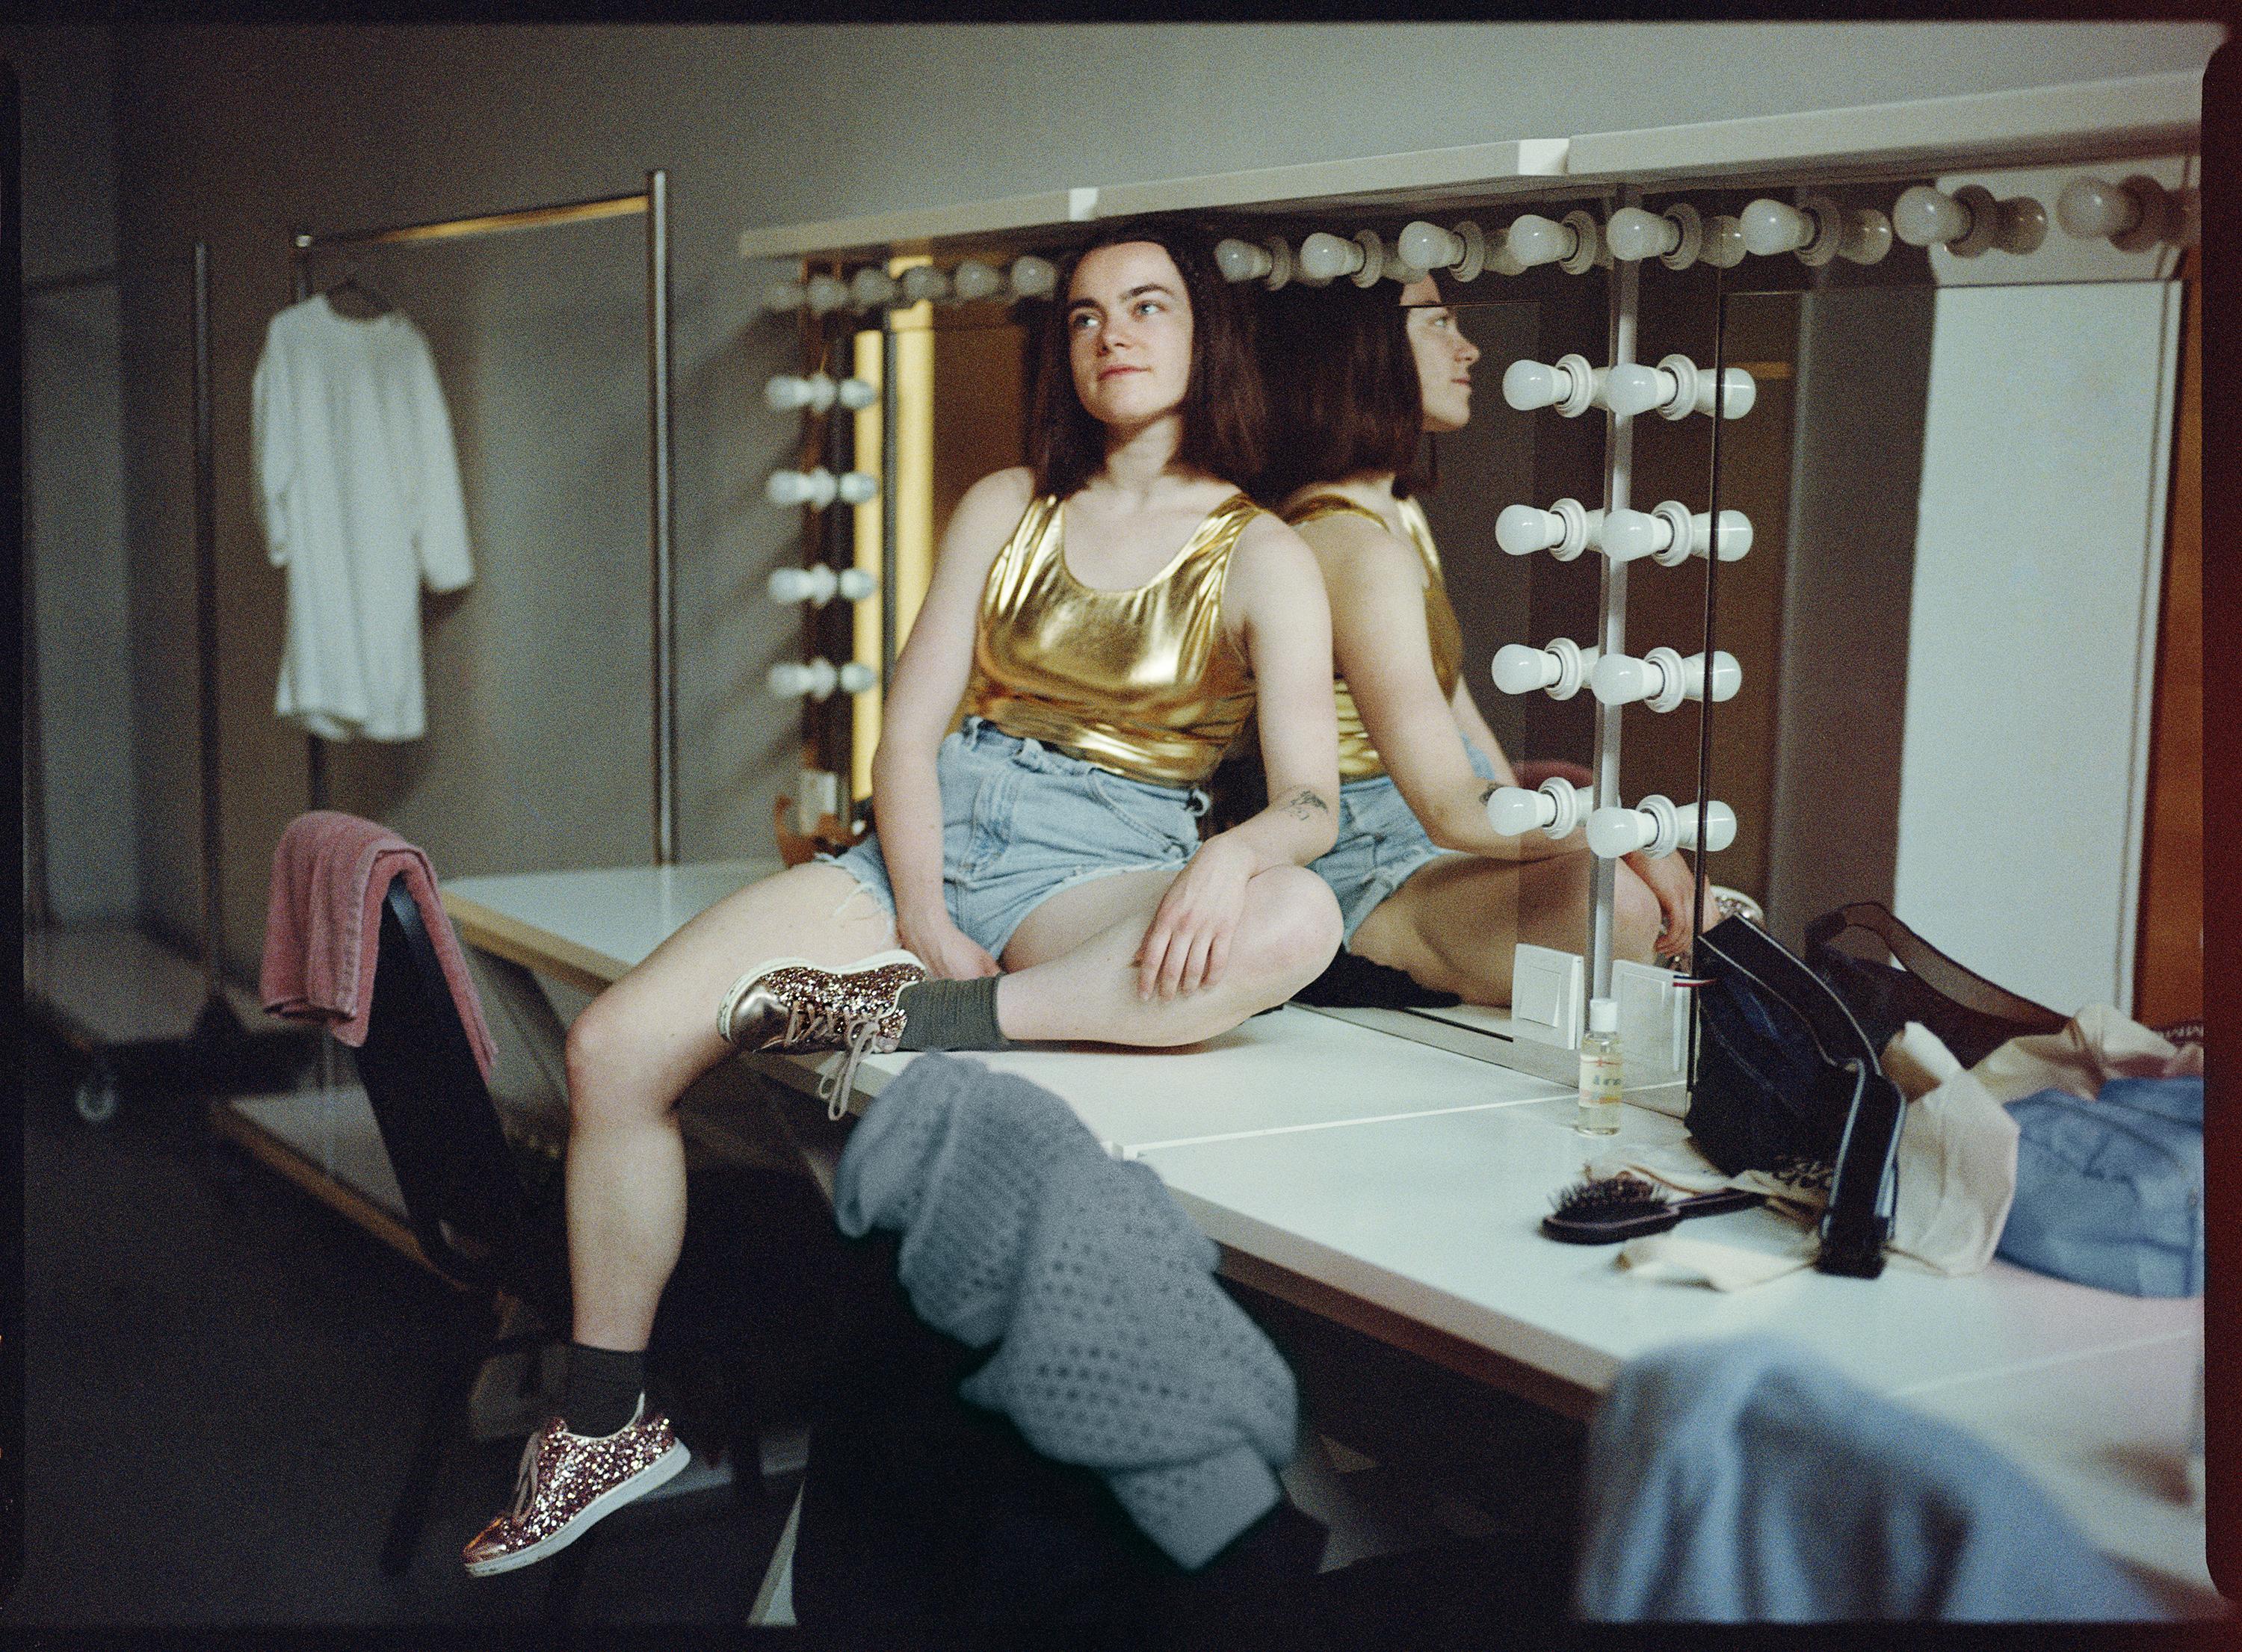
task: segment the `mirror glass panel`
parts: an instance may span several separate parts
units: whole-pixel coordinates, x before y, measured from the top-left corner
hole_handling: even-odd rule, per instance
[[[1716,857],[1714,875],[1764,900],[1772,933],[1796,949],[1812,919],[1849,901],[1876,900],[1973,970],[2066,1013],[2090,1001],[2131,1005],[2143,875],[2143,836],[2184,284],[2172,248],[2127,252],[2063,232],[2055,206],[2077,167],[1858,184],[1828,192],[1843,205],[1890,211],[1917,183],[2040,203],[2046,237],[2027,252],[1989,250],[1973,257],[1897,244],[1878,262],[1805,270],[1793,256],[1746,258],[1716,300],[1727,357],[1788,366],[1787,390],[1720,433],[1722,498],[1751,512],[1756,533],[1748,561],[1721,569],[1715,632],[1780,708],[1755,730],[1732,701],[1715,712],[1715,792],[1737,807],[1740,850],[1757,836],[1757,855]],[[2185,170],[2178,159],[2103,171],[2158,173],[2177,188]]]

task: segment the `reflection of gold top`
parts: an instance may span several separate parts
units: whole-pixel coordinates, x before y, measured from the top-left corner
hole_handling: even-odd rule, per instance
[[[1017,737],[1030,738],[1134,778],[1169,786],[1193,786],[1205,779],[1252,712],[1257,694],[1249,665],[1223,631],[1221,600],[1232,550],[1259,508],[1241,492],[1216,506],[1165,568],[1144,585],[1118,591],[1087,587],[1075,579],[1064,560],[1062,501],[1046,495],[1032,501],[990,569],[982,601],[964,709]]]
[[[1462,644],[1460,626],[1447,598],[1437,552],[1422,507],[1414,498],[1396,500],[1409,539],[1424,562],[1427,579],[1424,596],[1426,627],[1436,677],[1443,699],[1452,699],[1461,666]],[[1345,678],[1335,676],[1334,696],[1339,740],[1339,772],[1342,782],[1380,776],[1386,772],[1362,724]],[[1310,496],[1284,513],[1284,520],[1295,526],[1335,514],[1355,513],[1386,525],[1376,512],[1339,494],[1323,493]]]

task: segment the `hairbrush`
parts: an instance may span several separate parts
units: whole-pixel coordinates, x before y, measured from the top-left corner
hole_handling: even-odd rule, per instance
[[[1615,1243],[1668,1230],[1687,1219],[1744,1209],[1763,1203],[1765,1195],[1753,1190],[1728,1189],[1675,1200],[1643,1178],[1623,1171],[1614,1175],[1584,1180],[1565,1189],[1554,1201],[1552,1214],[1543,1219],[1541,1227],[1546,1235],[1563,1242],[1580,1244]]]

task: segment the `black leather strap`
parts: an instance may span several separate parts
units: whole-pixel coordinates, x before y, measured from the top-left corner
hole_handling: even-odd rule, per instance
[[[2068,1020],[2056,1012],[1988,981],[1925,942],[1880,902],[1857,902],[1824,914],[1809,925],[1805,936],[1809,954],[1827,946],[1848,928],[1858,928],[1876,936],[1888,948],[1896,962],[1922,982],[1962,1007],[2000,1019],[2030,1024],[2020,1030],[2060,1030]]]

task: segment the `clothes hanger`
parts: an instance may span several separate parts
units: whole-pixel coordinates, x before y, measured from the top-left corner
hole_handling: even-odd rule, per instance
[[[346,264],[342,278],[321,291],[321,295],[339,314],[356,318],[369,319],[393,311],[395,305],[369,283],[360,277],[355,264]]]

